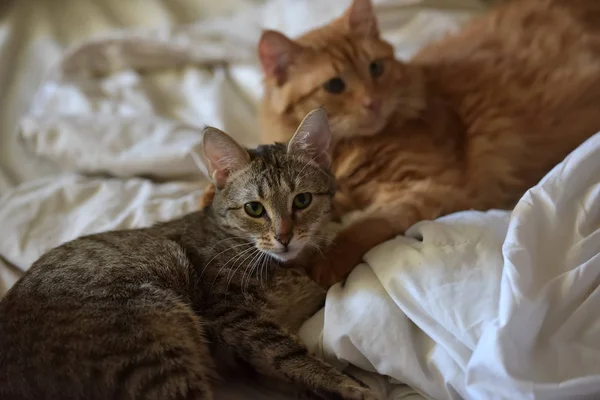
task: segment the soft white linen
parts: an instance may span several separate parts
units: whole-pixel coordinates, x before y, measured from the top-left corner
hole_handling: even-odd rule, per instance
[[[46,0],[1,0],[0,5],[0,91],[2,95],[0,102],[0,194],[25,181],[57,174],[61,169],[53,162],[37,157],[19,141],[16,129],[22,116],[30,107],[32,98],[49,69],[59,61],[66,48],[115,29],[139,27],[167,29],[181,24],[219,16],[259,4],[262,0],[86,0],[63,0],[59,2]]]
[[[600,395],[600,171],[600,133],[574,152],[522,198],[512,213],[498,211],[459,213],[413,226],[406,235],[387,242],[370,251],[362,264],[353,271],[344,285],[338,284],[330,290],[324,311],[305,324],[303,337],[331,362],[348,362],[365,370],[377,372],[409,385],[436,399],[597,399]]]

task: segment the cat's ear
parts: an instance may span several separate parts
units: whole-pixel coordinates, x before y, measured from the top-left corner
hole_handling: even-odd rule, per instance
[[[287,78],[287,70],[296,55],[302,50],[301,46],[281,33],[273,30],[264,30],[258,44],[258,54],[262,69],[265,76],[275,78],[280,85],[284,83]]]
[[[373,7],[372,0],[354,0],[350,7],[346,12],[343,18],[345,21],[349,31],[355,34],[366,37],[375,37],[379,36],[379,32],[377,20]]]
[[[331,158],[329,153],[331,142],[331,132],[326,112],[324,108],[317,108],[305,116],[288,144],[288,153],[303,154],[304,156],[314,160],[323,168],[329,168],[331,163]]]
[[[227,134],[213,127],[206,127],[203,132],[203,147],[204,157],[208,174],[212,180],[216,188],[220,189],[226,184],[227,180],[231,174],[247,166],[250,161],[250,157],[249,153]]]

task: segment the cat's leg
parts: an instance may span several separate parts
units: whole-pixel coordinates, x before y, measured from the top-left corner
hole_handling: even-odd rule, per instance
[[[298,337],[281,326],[275,319],[269,316],[268,310],[235,307],[231,306],[220,309],[214,326],[221,334],[221,340],[241,358],[255,368],[261,374],[293,383],[327,399],[360,400],[376,400],[375,395],[363,384],[339,371],[332,366],[312,355]]]
[[[344,279],[350,272],[353,268],[361,262],[362,258],[370,249],[379,244],[394,237],[397,232],[387,218],[371,218],[369,217],[358,221],[347,228],[342,230],[335,238],[333,242],[323,254],[318,256],[312,264],[308,264],[306,268],[307,272],[311,278],[322,286],[326,288]]]
[[[321,286],[306,275],[305,271],[286,268],[282,268],[274,270],[274,275],[270,283],[269,289],[265,294],[270,310],[272,317],[290,331],[295,333],[299,330],[303,323],[315,314],[320,309],[324,306],[326,296],[326,292]]]
[[[307,268],[310,277],[326,288],[344,279],[362,260],[363,256],[372,248],[400,234],[417,222],[424,220],[431,220],[450,213],[472,208],[477,202],[464,187],[437,184],[430,181],[417,181],[412,183],[382,184],[377,193],[372,196],[372,202],[362,213],[363,217],[339,233],[332,244],[320,259],[315,260],[315,263]]]
[[[364,211],[368,219],[386,219],[397,234],[401,234],[417,222],[427,220],[432,220],[444,215],[464,210],[481,208],[483,204],[483,199],[478,198],[474,191],[470,190],[466,184],[460,183],[453,185],[438,183],[430,179],[420,181],[413,181],[409,183],[391,183],[383,185],[373,197],[371,203]]]
[[[148,297],[131,300],[140,304],[128,305],[132,326],[129,328],[132,336],[122,338],[109,352],[127,354],[118,363],[111,368],[116,384],[114,398],[124,399],[167,400],[213,400],[213,386],[218,379],[212,356],[211,356],[200,319],[187,304],[183,303],[168,291],[161,291],[154,294],[151,301]],[[145,299],[149,304],[142,304]]]

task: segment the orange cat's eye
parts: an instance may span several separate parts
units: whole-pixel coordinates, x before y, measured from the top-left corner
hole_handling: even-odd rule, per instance
[[[346,87],[345,83],[341,78],[337,77],[331,79],[323,84],[323,89],[330,93],[334,94],[338,94],[342,93],[345,89]]]
[[[374,61],[369,64],[369,73],[370,73],[372,77],[376,78],[382,75],[384,71],[384,66],[382,61],[378,60]]]

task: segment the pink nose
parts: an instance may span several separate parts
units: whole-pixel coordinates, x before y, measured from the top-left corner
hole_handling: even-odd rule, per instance
[[[367,109],[374,112],[378,112],[381,106],[381,101],[373,98],[368,97],[363,100],[363,106]]]

